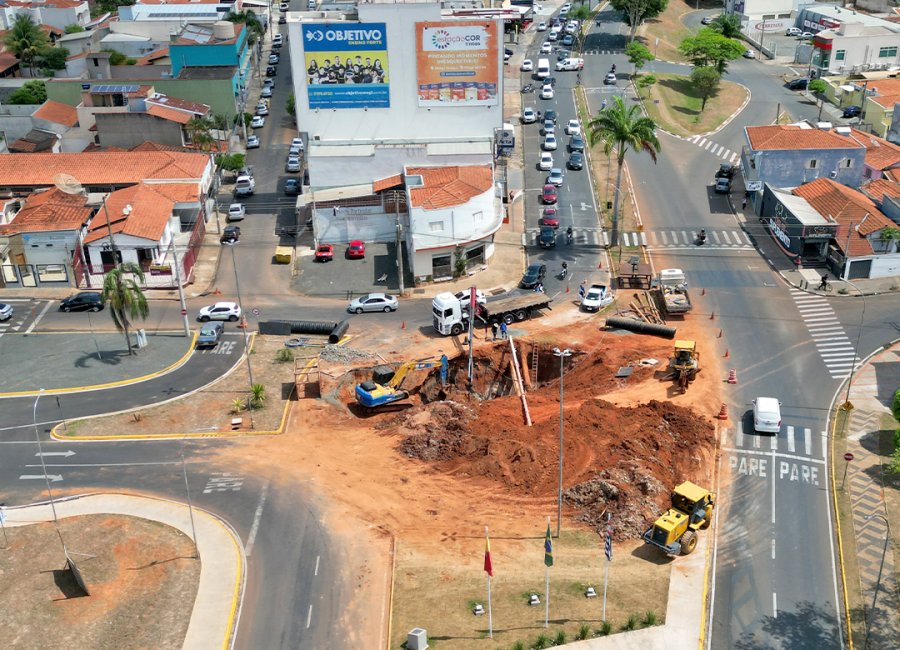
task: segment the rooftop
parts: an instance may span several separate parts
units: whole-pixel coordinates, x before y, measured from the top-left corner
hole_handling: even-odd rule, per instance
[[[75,107],[53,100],[48,100],[32,114],[33,118],[40,119],[70,127],[75,126],[78,122],[77,111]]]
[[[837,5],[821,4],[818,3],[811,6],[807,5],[807,8],[819,15],[830,17],[836,21],[842,23],[861,23],[868,26],[890,26],[892,23],[877,17],[864,13],[841,7]]]
[[[793,124],[789,125],[757,126],[747,126],[745,130],[750,147],[753,151],[766,150],[811,150],[834,149],[855,149],[862,146],[850,137],[841,135],[833,131],[827,131],[802,125]]]
[[[108,226],[105,219],[94,219],[83,242],[87,244],[107,237],[110,229],[114,235],[118,233],[155,241],[160,239],[177,202],[195,202],[199,199],[196,186],[184,183],[156,184],[139,183],[130,187],[114,191],[107,196],[106,205],[110,220]]]
[[[900,198],[900,183],[895,182],[887,179],[878,179],[865,185],[860,188],[863,193],[875,202],[881,203],[886,195],[887,196],[895,199]]]
[[[882,170],[888,169],[900,166],[900,146],[894,144],[876,135],[867,133],[856,129],[851,130],[852,137],[866,147],[865,164],[875,169]]]
[[[94,210],[86,205],[87,197],[81,194],[71,195],[54,188],[35,192],[27,197],[22,207],[9,224],[0,225],[0,235],[6,236],[28,232],[75,230],[87,224]]]
[[[405,172],[411,200],[411,206],[429,210],[440,209],[464,204],[474,197],[484,193],[493,187],[493,173],[490,166],[480,166],[416,167],[407,168]],[[421,186],[410,185],[409,180],[410,176],[420,176],[423,182]]]
[[[15,153],[23,153],[27,154],[41,152],[51,151],[54,145],[57,143],[58,137],[55,133],[38,129],[31,129],[24,137],[20,138],[9,145],[9,151]],[[21,160],[17,156],[16,160]]]

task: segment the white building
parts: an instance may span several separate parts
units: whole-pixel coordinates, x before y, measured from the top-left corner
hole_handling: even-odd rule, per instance
[[[819,31],[814,38],[813,47],[812,67],[818,71],[818,76],[851,74],[873,70],[894,70],[900,68],[900,25],[880,20],[881,24],[867,24],[855,21],[842,23],[837,27]]]
[[[742,30],[750,38],[758,43],[766,41],[766,34],[784,33],[786,29],[794,25],[794,17],[800,5],[800,0],[725,0],[725,14],[737,16],[741,20]]]
[[[60,31],[69,25],[75,24],[84,27],[90,22],[90,12],[87,0],[0,0],[0,29],[9,29],[17,15],[29,15],[36,24],[48,26]]]

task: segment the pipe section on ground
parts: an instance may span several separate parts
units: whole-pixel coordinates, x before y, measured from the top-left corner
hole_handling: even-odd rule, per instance
[[[605,327],[613,329],[621,329],[637,333],[657,336],[669,339],[674,339],[676,332],[676,328],[658,324],[645,322],[637,319],[618,317],[611,317],[606,320]]]
[[[328,340],[330,344],[337,344],[349,328],[349,323],[346,319],[335,324],[329,334]]]
[[[322,335],[330,335],[340,324],[333,322],[304,321],[272,320],[274,321],[263,321],[259,323],[259,328],[260,334],[281,335],[299,334]]]

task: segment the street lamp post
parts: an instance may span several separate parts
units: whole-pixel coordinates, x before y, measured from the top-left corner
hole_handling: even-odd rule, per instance
[[[864,293],[852,282],[848,280],[843,281],[858,291],[863,302],[856,340],[855,351],[852,361],[853,361],[850,370],[850,374],[848,378],[845,399],[845,403],[841,406],[845,411],[851,409],[852,405],[849,400],[851,386],[856,368],[858,364],[857,360],[864,323],[866,307],[866,301]]]
[[[572,350],[568,349],[561,350],[558,348],[553,348],[553,354],[560,358],[560,396],[559,401],[560,405],[559,410],[559,469],[558,502],[557,525],[556,537],[559,538],[561,527],[561,513],[562,501],[563,479],[563,434],[564,428],[563,415],[564,411],[563,409],[564,387],[563,383],[564,367],[565,358],[572,356]]]
[[[879,513],[864,516],[864,520],[867,522],[874,518],[881,518],[885,523],[887,528],[881,561],[872,604],[870,617],[874,618],[876,605],[887,552],[891,539],[890,523],[887,517]],[[865,649],[869,647],[869,633],[871,626],[871,620],[867,621],[864,645]]]
[[[254,383],[253,379],[249,345],[249,336],[246,327],[243,327],[245,347],[244,352],[246,357],[250,386],[250,399],[248,399],[248,414],[250,418],[251,428],[254,426],[251,404],[252,400],[253,387]],[[239,308],[241,312],[241,317],[244,318],[244,311],[242,303],[239,280],[239,276],[237,268],[234,250],[234,245],[230,246],[235,279],[236,291]]]

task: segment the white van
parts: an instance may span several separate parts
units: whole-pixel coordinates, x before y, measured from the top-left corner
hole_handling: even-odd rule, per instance
[[[550,76],[551,71],[549,59],[547,58],[540,58],[538,61],[536,76],[539,79],[545,79]]]
[[[753,411],[754,429],[759,432],[773,433],[777,434],[780,432],[781,424],[780,403],[776,398],[768,397],[759,397],[753,401]]]
[[[581,58],[566,58],[556,63],[556,71],[577,71],[583,69],[584,65],[584,60]]]

